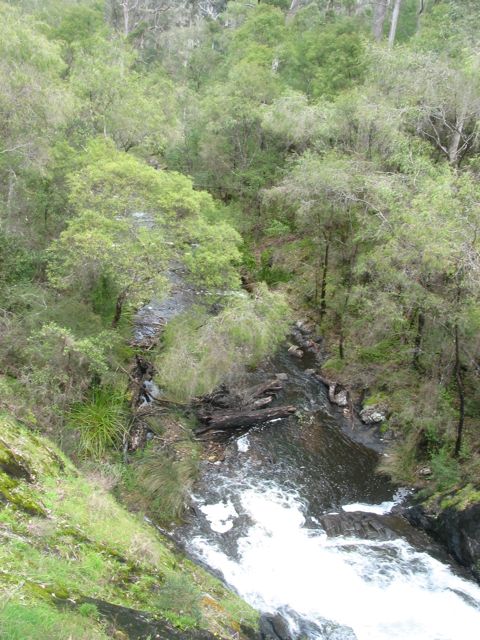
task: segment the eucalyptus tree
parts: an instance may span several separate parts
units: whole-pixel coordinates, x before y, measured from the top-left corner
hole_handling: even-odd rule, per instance
[[[72,102],[69,92],[62,82],[64,67],[59,47],[47,39],[36,27],[35,21],[4,3],[0,3],[0,15],[2,22],[2,37],[0,43],[0,83],[2,88],[0,98],[0,201],[3,214],[0,218],[0,223],[7,231],[14,229],[22,233],[27,232],[30,220],[35,214],[36,194],[29,189],[31,181],[45,175],[52,156],[52,148],[71,112]]]
[[[389,52],[382,49],[372,50],[372,66],[374,83],[395,108],[402,110],[406,130],[427,140],[432,144],[438,155],[445,158],[452,166],[457,167],[479,149],[478,123],[480,119],[480,85],[478,80],[479,56],[475,51],[466,51],[462,59],[455,63],[443,59],[439,60],[436,54],[426,52],[422,53],[405,48]]]
[[[138,57],[134,49],[119,39],[106,40],[99,38],[92,49],[86,51],[80,44],[71,70],[70,85],[79,101],[78,111],[73,126],[78,123],[78,135],[86,138],[100,134],[113,139],[119,148],[125,151],[132,151],[160,162],[166,147],[177,140],[180,134],[176,109],[176,101],[174,85],[160,68],[151,68],[147,74],[138,71]]]
[[[328,315],[338,337],[339,355],[344,358],[345,340],[348,329],[348,317],[357,261],[363,246],[375,240],[379,227],[387,226],[392,186],[391,178],[379,172],[373,164],[332,153],[321,155],[306,151],[293,166],[281,183],[266,193],[267,202],[276,206],[283,203],[294,215],[293,223],[300,234],[307,239],[311,246],[312,255],[310,259],[314,266],[314,288],[312,296],[313,302],[318,311],[319,322],[324,323]]]
[[[363,255],[359,269],[359,279],[369,283],[362,291],[364,298],[378,300],[380,295],[391,302],[396,311],[391,317],[391,323],[403,323],[410,335],[410,364],[425,377],[434,379],[442,388],[456,388],[458,416],[453,449],[456,456],[461,450],[467,401],[467,390],[475,387],[467,384],[466,377],[471,381],[478,377],[477,361],[480,354],[478,340],[480,325],[477,309],[480,298],[480,248],[478,237],[480,222],[479,192],[476,178],[468,173],[460,175],[445,166],[420,182],[413,198],[395,209],[389,219],[393,233],[384,235],[382,241],[374,245]],[[383,336],[391,334],[395,328],[384,321]]]
[[[215,203],[208,193],[194,190],[190,179],[177,173],[156,170],[128,154],[116,151],[112,145],[100,140],[91,144],[83,160],[83,167],[69,177],[70,194],[69,199],[73,214],[65,229],[50,248],[48,273],[51,284],[59,290],[80,292],[86,300],[92,301],[92,295],[101,281],[107,281],[110,295],[115,297],[115,309],[112,321],[114,327],[119,323],[125,305],[136,307],[156,295],[162,296],[169,285],[164,276],[168,262],[174,259],[183,260],[190,272],[192,279],[201,279],[203,285],[218,288],[238,285],[234,263],[239,260],[238,246],[241,240],[234,230],[220,223],[212,230],[206,222],[206,217],[215,213]]]

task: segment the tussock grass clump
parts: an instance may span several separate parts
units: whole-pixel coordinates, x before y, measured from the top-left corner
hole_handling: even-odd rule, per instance
[[[179,458],[172,451],[160,450],[152,447],[143,453],[134,466],[133,472],[136,490],[141,492],[148,500],[148,512],[158,521],[165,524],[180,520],[184,511],[188,493],[197,472],[197,459],[195,455],[186,456]]]
[[[121,444],[127,428],[127,411],[124,393],[108,387],[94,389],[89,402],[75,405],[71,411],[69,421],[69,426],[77,430],[79,434],[78,449],[79,454],[85,458],[102,459],[109,450],[118,448]]]
[[[195,584],[185,576],[180,574],[173,574],[168,576],[157,596],[157,603],[159,608],[165,617],[171,620],[176,626],[186,628],[198,626],[202,618],[201,605],[201,592]]]

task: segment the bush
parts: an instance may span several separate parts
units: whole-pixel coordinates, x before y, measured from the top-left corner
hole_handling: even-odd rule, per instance
[[[460,481],[460,466],[458,461],[452,457],[452,453],[450,447],[444,445],[440,450],[431,457],[430,464],[432,471],[432,479],[436,486],[436,491],[444,491],[452,488],[458,485]]]
[[[188,315],[170,324],[167,329],[165,347],[157,361],[160,382],[172,400],[186,402],[194,396],[203,395],[210,392],[222,382],[237,378],[244,371],[245,367],[254,366],[275,350],[285,337],[288,326],[288,307],[282,296],[268,291],[266,287],[261,286],[252,298],[245,296],[237,297],[228,304],[218,316],[196,315]]]
[[[166,580],[161,590],[158,595],[157,603],[164,616],[170,619],[177,626],[182,626],[186,628],[193,626],[197,626],[201,620],[201,615],[200,600],[201,594],[199,590],[186,576],[180,575],[170,575]]]

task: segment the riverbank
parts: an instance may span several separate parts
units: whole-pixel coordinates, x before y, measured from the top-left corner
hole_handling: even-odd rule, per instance
[[[2,414],[0,436],[0,499],[3,504],[0,515],[1,557],[0,589],[2,593],[0,612],[0,636],[7,638],[28,638],[35,629],[35,637],[65,638],[65,634],[90,640],[144,638],[155,633],[166,639],[257,638],[259,615],[208,573],[181,555],[170,541],[140,517],[128,513],[108,492],[108,476],[99,470],[89,476],[82,474],[52,443],[24,428],[9,417]]]
[[[424,533],[412,527],[396,509],[402,498],[385,475],[377,474],[378,454],[351,440],[340,426],[336,410],[329,402],[327,389],[311,373],[309,363],[283,348],[271,362],[253,373],[254,381],[271,376],[273,371],[286,373],[288,381],[275,401],[297,405],[297,414],[287,419],[254,428],[229,440],[220,456],[202,462],[199,480],[194,487],[193,510],[188,522],[175,533],[192,556],[216,572],[258,610],[282,617],[284,626],[277,638],[330,638],[385,639],[395,634],[402,639],[440,637],[463,640],[478,623],[473,602],[480,601],[480,593],[461,571],[449,568],[447,555]],[[453,609],[462,620],[461,625],[452,625],[450,615]],[[448,616],[432,615],[432,608],[449,611]],[[444,609],[434,604],[444,602]]]
[[[362,376],[354,380],[347,361],[344,372],[334,366],[328,355],[332,347],[330,341],[317,338],[313,322],[297,322],[292,333],[296,346],[312,356],[319,371],[315,373],[328,391],[329,401],[345,433],[354,440],[382,454],[378,468],[392,477],[395,482],[409,485],[413,492],[411,500],[415,505],[404,510],[403,514],[410,524],[424,531],[444,547],[453,559],[468,571],[480,583],[480,492],[472,480],[473,469],[467,468],[462,478],[459,473],[459,463],[444,452],[438,460],[432,453],[435,449],[435,443],[428,444],[428,438],[425,431],[415,434],[414,442],[404,440],[405,436],[401,422],[403,414],[398,410],[398,397],[390,398],[386,389],[373,376],[370,382],[371,388],[366,388]],[[404,459],[409,454],[410,460],[406,466]]]

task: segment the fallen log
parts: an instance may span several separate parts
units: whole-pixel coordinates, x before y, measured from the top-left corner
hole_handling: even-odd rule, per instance
[[[258,400],[254,401],[252,407],[255,409],[261,409],[271,404],[273,400],[273,396],[268,396],[264,398],[259,398]]]
[[[243,396],[243,400],[245,404],[250,404],[254,400],[268,393],[279,391],[283,388],[282,380],[277,377],[267,381],[251,387],[244,392]]]
[[[248,410],[233,412],[217,413],[200,417],[200,419],[205,425],[194,432],[198,435],[215,430],[225,431],[225,430],[245,428],[268,421],[287,417],[296,412],[296,408],[292,406],[281,406],[271,408],[256,410]]]

